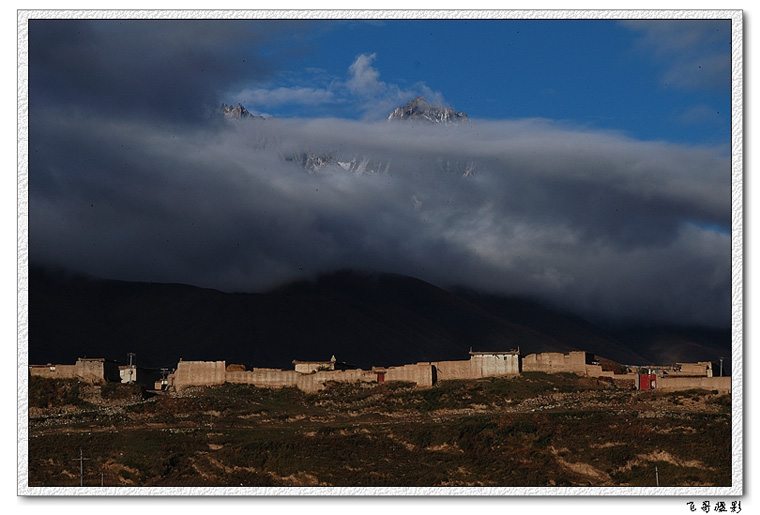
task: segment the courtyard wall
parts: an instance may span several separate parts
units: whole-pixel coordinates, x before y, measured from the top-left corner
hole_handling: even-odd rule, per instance
[[[528,354],[522,358],[522,372],[529,372],[562,373],[562,372],[573,373],[580,375],[585,375],[589,372],[603,376],[600,365],[598,370],[593,368],[587,370],[587,365],[592,365],[593,355],[584,351],[571,351],[567,353],[551,352]]]
[[[669,391],[695,389],[716,390],[720,392],[730,393],[732,389],[731,377],[682,377],[665,376],[657,378],[656,390]]]
[[[437,380],[464,380],[488,377],[497,377],[517,375],[521,372],[521,357],[517,351],[502,352],[470,351],[470,360],[457,360],[432,362]]]

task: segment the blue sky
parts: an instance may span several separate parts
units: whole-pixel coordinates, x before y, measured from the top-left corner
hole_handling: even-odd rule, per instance
[[[239,101],[255,112],[277,116],[328,116],[374,119],[417,94],[446,103],[476,119],[546,118],[598,129],[618,130],[635,138],[704,145],[727,145],[730,140],[731,20],[388,20],[362,21],[306,21],[274,38],[261,53],[277,59],[276,70],[266,80],[252,81],[239,90],[229,92],[231,101]]]

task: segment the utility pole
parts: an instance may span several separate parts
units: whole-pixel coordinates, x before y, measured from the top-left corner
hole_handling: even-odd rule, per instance
[[[656,475],[656,486],[659,487],[659,477],[658,468],[656,465],[655,469]]]
[[[724,376],[723,375],[723,357],[721,357],[719,358],[720,362],[720,377]]]
[[[83,461],[90,460],[87,458],[83,458],[82,450],[80,446],[80,456],[79,458],[75,458],[74,461],[79,461],[80,463],[80,486],[83,486]]]
[[[134,382],[133,377],[134,371],[133,358],[135,357],[135,353],[130,352],[128,353],[129,361],[129,383],[133,383]]]
[[[160,369],[161,373],[161,390],[164,390],[167,383],[168,368],[163,367]]]

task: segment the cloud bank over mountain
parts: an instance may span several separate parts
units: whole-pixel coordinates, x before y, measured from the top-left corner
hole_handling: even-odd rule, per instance
[[[56,118],[37,124],[37,139],[48,143],[32,150],[30,189],[30,255],[33,260],[75,268],[105,277],[195,284],[227,290],[250,291],[271,288],[285,281],[347,267],[403,273],[441,284],[544,297],[566,307],[612,316],[661,316],[671,321],[723,323],[730,311],[730,187],[728,158],[715,151],[631,140],[616,134],[586,131],[541,120],[480,123],[446,127],[393,123],[369,123],[331,119],[226,121],[179,130],[161,125],[87,118]],[[332,156],[334,164],[310,172],[291,156],[301,153]],[[350,173],[339,164],[357,158],[384,164],[368,173]],[[474,172],[464,175],[458,163],[476,163]]]

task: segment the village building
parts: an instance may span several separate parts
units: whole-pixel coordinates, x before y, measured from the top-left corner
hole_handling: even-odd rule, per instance
[[[335,355],[328,361],[293,361],[294,369],[290,370],[250,367],[239,364],[228,364],[224,361],[185,361],[181,359],[173,373],[159,375],[156,371],[131,365],[118,367],[116,362],[100,358],[81,358],[73,365],[31,365],[29,369],[32,376],[56,378],[72,378],[95,384],[110,382],[137,383],[149,388],[181,390],[193,386],[213,386],[227,383],[248,384],[260,387],[296,387],[307,392],[317,392],[332,382],[381,383],[392,381],[412,382],[420,388],[431,388],[440,380],[470,380],[495,377],[516,377],[526,372],[567,373],[612,381],[619,387],[646,390],[680,390],[698,388],[727,392],[731,392],[731,377],[714,377],[714,364],[710,362],[680,363],[670,366],[623,366],[604,360],[597,361],[594,354],[584,351],[535,353],[522,356],[519,349],[506,351],[470,351],[468,360],[426,362],[386,367],[376,367],[366,370],[336,360]]]
[[[650,365],[638,367],[630,367],[638,370],[636,388],[642,390],[655,390],[670,391],[692,389],[702,389],[715,390],[723,392],[731,392],[732,388],[731,377],[714,374],[714,369],[718,367],[722,375],[722,370],[713,363],[708,361],[692,363],[679,363],[669,366]]]
[[[304,361],[294,360],[293,362],[295,371],[300,373],[309,374],[319,371],[346,370],[357,369],[360,367],[343,362],[338,362],[334,354],[329,361]]]
[[[489,377],[511,376],[521,374],[521,358],[519,350],[499,351],[471,351],[469,360],[440,361],[434,363],[436,380],[469,379],[475,379]]]
[[[672,375],[676,375],[691,376],[695,377],[700,376],[709,377],[713,377],[714,364],[711,362],[698,362],[696,363],[676,363]]]
[[[160,374],[157,370],[148,368],[140,367],[136,365],[124,365],[119,367],[120,383],[138,384],[150,388],[154,388],[157,380],[160,380]]]
[[[117,361],[102,358],[79,358],[74,365],[61,365],[57,364],[35,365],[30,365],[29,370],[31,376],[44,377],[56,379],[76,379],[82,382],[94,384],[103,384],[107,382],[121,382]]]
[[[154,384],[154,389],[160,391],[164,391],[168,389],[170,385],[170,382],[167,374],[162,374],[161,378],[155,381]]]
[[[601,366],[595,364],[595,356],[591,353],[584,351],[571,351],[567,353],[555,352],[547,352],[527,355],[522,358],[522,370],[528,372],[563,373],[561,372],[574,373],[580,375],[587,375],[594,374],[597,370],[589,367],[600,367],[597,371],[601,372]]]

